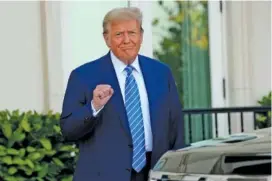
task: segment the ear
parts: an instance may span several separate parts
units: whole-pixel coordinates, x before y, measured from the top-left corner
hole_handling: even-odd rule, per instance
[[[140,36],[140,42],[142,45],[143,39],[144,33],[145,32],[141,31]]]
[[[109,35],[108,33],[103,33],[103,35],[106,45],[110,48],[111,47]]]

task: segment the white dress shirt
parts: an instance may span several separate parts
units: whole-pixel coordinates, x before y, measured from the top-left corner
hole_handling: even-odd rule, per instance
[[[138,58],[138,56],[132,64],[130,65],[134,67],[134,69],[132,73],[137,83],[139,91],[143,117],[144,127],[145,137],[146,151],[152,151],[152,134],[150,122],[149,103],[143,76],[140,67]],[[125,99],[125,89],[126,73],[125,69],[127,65],[118,59],[111,51],[110,54],[111,58],[117,77],[121,91],[123,99],[124,101]],[[101,109],[99,111],[95,111],[93,108],[94,116],[98,114],[99,113]]]

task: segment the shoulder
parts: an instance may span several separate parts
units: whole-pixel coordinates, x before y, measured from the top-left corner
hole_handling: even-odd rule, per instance
[[[143,55],[139,55],[139,58],[143,59],[148,65],[152,67],[152,69],[155,69],[157,73],[158,72],[163,73],[167,73],[167,74],[171,73],[170,67],[168,65],[161,61],[160,60],[149,57]]]

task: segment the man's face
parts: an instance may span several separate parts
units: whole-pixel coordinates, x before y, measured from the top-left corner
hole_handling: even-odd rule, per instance
[[[126,20],[122,21],[115,21],[108,25],[108,30],[107,34],[104,34],[104,36],[107,46],[111,49],[115,56],[116,56],[122,61],[127,64],[132,63],[135,59],[138,54],[142,42],[142,38],[143,34],[141,31],[140,24],[135,20]]]

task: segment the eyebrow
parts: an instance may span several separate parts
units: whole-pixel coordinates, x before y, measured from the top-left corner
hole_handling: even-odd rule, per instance
[[[138,29],[134,29],[130,30],[127,30],[127,32],[136,32],[137,30]],[[115,31],[115,33],[124,33],[126,31],[119,30],[121,31],[116,30],[118,31]]]

